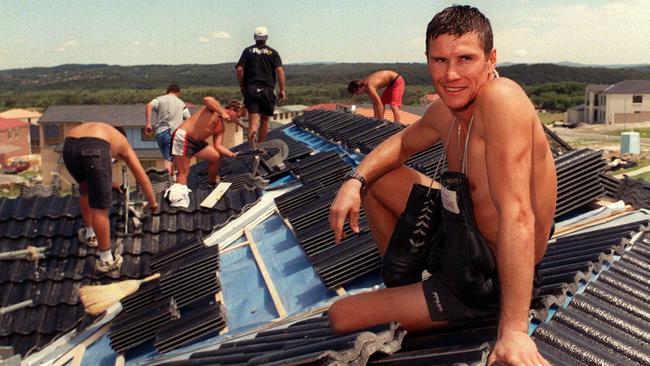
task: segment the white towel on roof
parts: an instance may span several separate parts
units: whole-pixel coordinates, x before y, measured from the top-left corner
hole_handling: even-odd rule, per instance
[[[192,191],[185,185],[175,183],[169,188],[164,192],[164,197],[168,199],[171,207],[179,207],[188,208],[190,203],[190,197],[188,193]]]

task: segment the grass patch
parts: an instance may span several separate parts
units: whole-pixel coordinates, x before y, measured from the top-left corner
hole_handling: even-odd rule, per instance
[[[546,125],[551,124],[557,121],[565,121],[565,113],[561,112],[538,112],[538,116],[539,116],[541,122]]]
[[[650,172],[647,172],[645,173],[633,176],[632,177],[632,178],[637,179],[641,179],[645,180],[650,181]]]
[[[38,176],[40,176],[40,173],[34,170],[27,170],[17,174],[26,180],[27,181],[28,181],[32,178]]]
[[[11,186],[9,187],[4,187],[0,189],[0,197],[14,198],[17,197],[20,193],[20,187],[16,184],[11,184]]]
[[[608,131],[604,131],[603,133],[608,135],[612,135],[619,136],[623,132],[637,132],[640,134],[640,138],[650,138],[650,128],[636,128],[632,129],[620,129]]]

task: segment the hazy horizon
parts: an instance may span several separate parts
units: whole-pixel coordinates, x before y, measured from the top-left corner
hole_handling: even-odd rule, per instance
[[[253,43],[252,32],[257,25],[265,25],[269,30],[269,45],[278,50],[286,64],[324,63],[423,63],[426,25],[434,14],[455,2],[415,0],[398,4],[387,0],[330,1],[326,2],[307,0],[299,2],[285,0],[232,2],[226,1],[192,0],[181,2],[163,0],[151,2],[122,0],[95,2],[76,0],[40,1],[36,0],[10,1],[0,1],[0,11],[3,15],[2,36],[0,40],[0,70],[39,67],[51,67],[66,64],[104,64],[124,66],[148,65],[212,64],[237,61],[243,48]],[[650,37],[650,0],[611,1],[599,0],[570,1],[506,0],[499,2],[481,0],[470,3],[482,11],[492,22],[498,64],[575,63],[592,66],[629,65],[649,64],[650,52],[647,42]]]

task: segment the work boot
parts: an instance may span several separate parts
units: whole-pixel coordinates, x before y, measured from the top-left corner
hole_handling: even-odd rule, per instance
[[[114,256],[114,260],[115,261],[111,262],[100,260],[98,260],[97,269],[100,273],[101,272],[105,273],[114,271],[120,269],[122,264],[123,260],[122,256],[119,254],[115,254]]]
[[[96,236],[93,230],[93,232],[89,231],[86,226],[84,226],[79,229],[77,233],[79,242],[83,243],[89,247],[93,247],[93,248],[98,246],[98,242]]]

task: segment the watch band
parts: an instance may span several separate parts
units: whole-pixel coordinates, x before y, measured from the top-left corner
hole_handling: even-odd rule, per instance
[[[350,172],[346,174],[345,179],[344,177],[345,180],[352,179],[358,180],[361,184],[361,189],[364,189],[367,185],[366,178],[355,170],[351,170]]]

